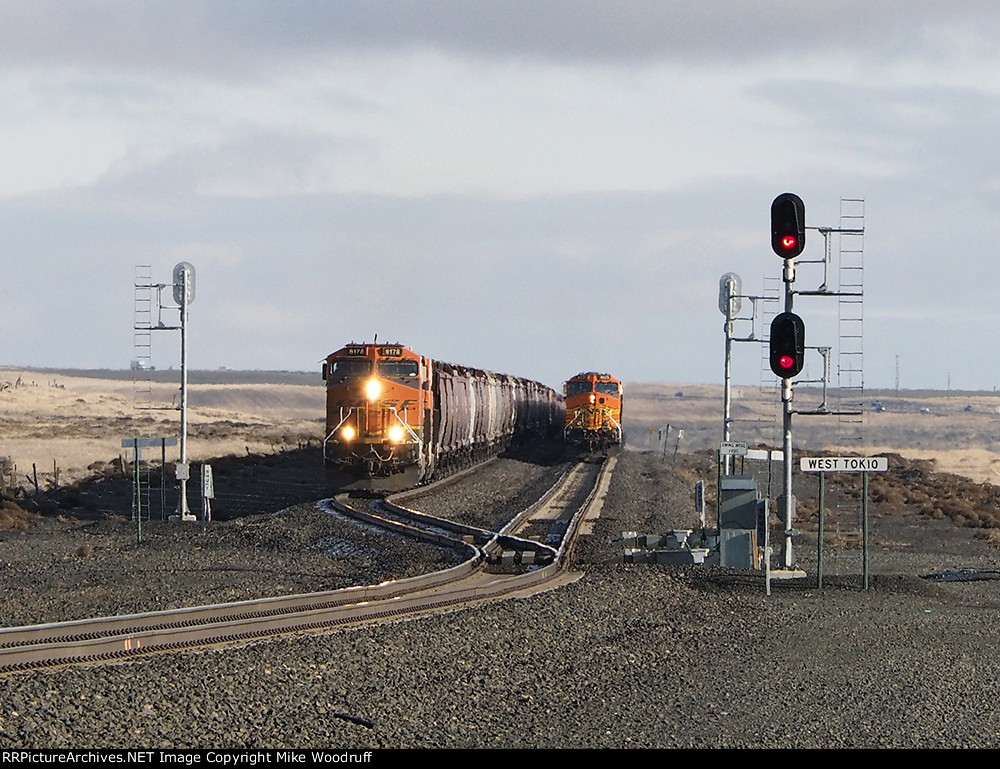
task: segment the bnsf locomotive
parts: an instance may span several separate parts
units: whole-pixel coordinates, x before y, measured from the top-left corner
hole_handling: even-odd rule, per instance
[[[326,433],[323,444],[325,463],[349,468],[360,479],[394,479],[394,484],[371,484],[388,487],[424,482],[496,456],[517,440],[557,436],[564,414],[563,400],[556,392],[537,382],[432,360],[398,344],[350,344],[327,356],[322,371],[327,386]]]
[[[564,437],[568,443],[586,445],[593,449],[623,444],[622,420],[623,390],[621,381],[608,374],[585,372],[576,375],[564,384],[566,414]]]

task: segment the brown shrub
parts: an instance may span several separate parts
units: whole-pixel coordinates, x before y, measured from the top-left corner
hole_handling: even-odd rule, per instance
[[[980,515],[982,526],[986,528],[996,528],[1000,529],[1000,514],[995,510],[990,511],[982,511]]]
[[[15,502],[11,500],[5,499],[0,501],[0,529],[5,529],[24,530],[30,528],[33,519],[37,516],[24,510]]]
[[[1000,529],[982,529],[973,535],[975,539],[985,541],[993,546],[1000,547]]]
[[[917,490],[904,490],[903,495],[904,501],[908,504],[921,505],[921,506],[929,504],[931,500],[930,496],[925,492]]]

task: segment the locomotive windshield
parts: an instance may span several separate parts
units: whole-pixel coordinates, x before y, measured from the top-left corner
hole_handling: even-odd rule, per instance
[[[419,373],[418,361],[412,360],[380,360],[378,363],[377,372],[380,377],[392,379],[404,379],[417,378]]]
[[[372,362],[367,359],[355,359],[336,359],[331,362],[329,377],[334,378],[344,379],[352,377],[360,377],[369,376],[372,371]]]
[[[588,381],[570,381],[566,383],[566,396],[572,396],[590,393],[592,390],[592,383]]]
[[[614,395],[618,395],[619,392],[617,383],[609,382],[597,382],[595,385],[596,392],[604,394]]]

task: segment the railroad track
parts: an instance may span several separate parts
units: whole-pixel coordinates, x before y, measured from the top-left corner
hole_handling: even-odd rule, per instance
[[[415,538],[464,551],[467,557],[458,565],[430,574],[369,586],[123,616],[0,629],[0,672],[67,664],[110,660],[152,652],[255,639],[285,633],[334,627],[460,606],[540,588],[561,577],[581,523],[599,507],[600,493],[613,469],[614,460],[581,469],[582,462],[570,468],[540,501],[514,519],[499,533],[461,525],[405,508],[394,501],[374,500],[357,507],[343,497],[319,503],[326,509]],[[559,522],[548,527],[548,540],[555,528],[563,528],[559,542],[541,542],[524,535],[538,528],[538,521]],[[497,565],[514,573],[494,573]]]

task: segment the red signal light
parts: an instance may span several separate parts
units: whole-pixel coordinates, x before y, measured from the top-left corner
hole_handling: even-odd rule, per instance
[[[801,253],[805,244],[805,221],[804,204],[800,197],[792,193],[785,193],[775,198],[771,207],[771,235],[772,249],[778,255],[786,259],[792,259]]]
[[[770,327],[769,354],[769,361],[772,372],[777,376],[783,379],[790,379],[798,375],[802,371],[805,349],[804,339],[805,333],[804,323],[800,317],[790,312],[785,312],[775,316]]]

